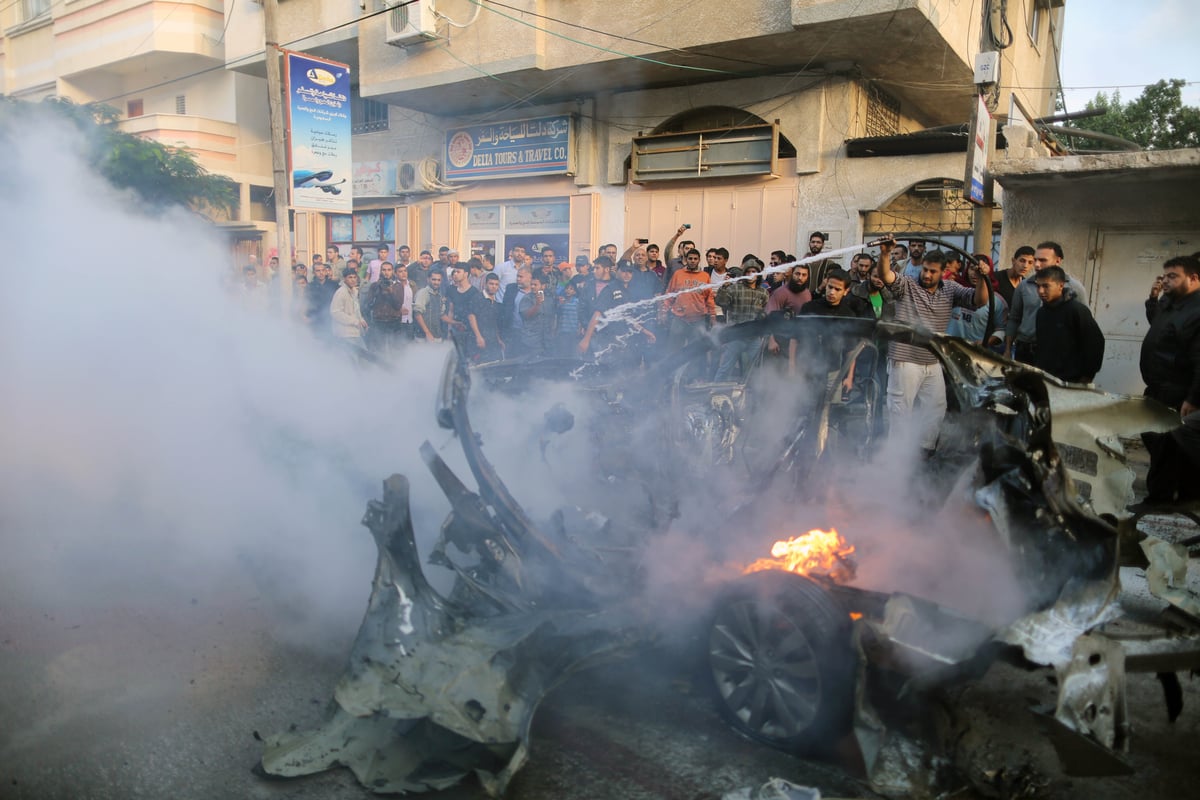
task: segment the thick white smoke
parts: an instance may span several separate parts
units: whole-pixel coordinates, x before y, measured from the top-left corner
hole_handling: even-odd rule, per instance
[[[4,143],[9,164],[4,182],[20,190],[0,193],[0,226],[10,251],[9,288],[0,321],[0,374],[5,375],[0,418],[0,516],[6,553],[0,564],[0,596],[14,605],[152,605],[161,599],[215,592],[228,579],[250,580],[297,625],[325,622],[354,627],[364,606],[375,553],[369,535],[359,524],[366,500],[379,494],[380,480],[396,471],[413,479],[419,527],[434,532],[447,507],[416,454],[426,435],[439,445],[449,436],[433,427],[434,392],[445,351],[414,348],[402,370],[360,369],[276,312],[246,308],[223,286],[231,258],[218,233],[197,217],[179,211],[155,219],[133,210],[133,200],[113,190],[80,160],[78,138],[45,120],[35,138]]]

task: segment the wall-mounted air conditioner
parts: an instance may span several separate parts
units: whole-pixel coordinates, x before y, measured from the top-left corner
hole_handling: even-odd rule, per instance
[[[436,19],[433,0],[418,0],[410,3],[394,7],[386,14],[387,26],[386,43],[402,47],[429,41],[439,38],[436,29]]]
[[[426,158],[421,160],[411,161],[401,161],[397,163],[395,194],[407,194],[437,192],[447,188],[441,183],[439,165],[436,159]]]

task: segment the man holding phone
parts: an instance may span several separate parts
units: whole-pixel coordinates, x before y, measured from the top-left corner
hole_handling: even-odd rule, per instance
[[[695,249],[695,243],[690,240],[678,241],[681,236],[691,228],[691,223],[684,223],[667,242],[662,252],[667,261],[664,283],[669,284],[675,272],[679,270],[684,269],[688,252]],[[677,246],[677,253],[675,257],[670,256]]]

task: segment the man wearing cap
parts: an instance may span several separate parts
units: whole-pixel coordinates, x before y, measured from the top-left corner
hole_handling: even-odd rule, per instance
[[[446,264],[446,269],[448,272],[452,272],[460,262],[459,252],[454,249],[448,249],[445,254]]]
[[[591,275],[591,260],[585,255],[577,255],[574,262],[574,267],[576,274],[585,278],[590,279]]]
[[[616,281],[600,281],[611,269],[607,256],[596,259],[595,268],[597,280],[593,283],[603,285],[590,304],[590,315],[586,330],[578,346],[579,354],[587,354],[594,336],[598,338],[597,357],[610,363],[614,362],[627,366],[635,366],[640,363],[642,356],[642,337],[652,344],[655,340],[654,334],[635,319],[610,320],[598,330],[601,320],[607,312],[632,301],[634,269],[632,263],[623,259],[619,262]],[[642,335],[635,339],[629,338],[636,334]]]
[[[717,291],[716,303],[726,309],[727,324],[734,325],[762,318],[769,298],[768,291],[762,285],[758,276],[763,268],[762,262],[754,256],[748,256],[743,260],[742,275],[730,275],[733,279],[722,284]],[[757,353],[762,344],[762,337],[745,337],[727,342],[722,347],[714,380],[719,382],[729,380],[733,375],[734,368],[740,366],[744,375],[746,357]]]

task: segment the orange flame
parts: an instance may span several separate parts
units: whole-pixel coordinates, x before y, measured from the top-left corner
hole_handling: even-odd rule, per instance
[[[745,574],[770,569],[784,570],[803,575],[819,573],[837,580],[852,577],[853,566],[845,560],[855,552],[855,546],[848,544],[834,528],[827,531],[813,529],[804,534],[784,540],[776,541],[771,549],[772,558],[760,558],[744,569]]]

